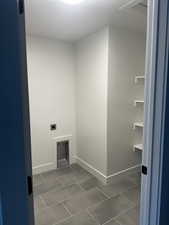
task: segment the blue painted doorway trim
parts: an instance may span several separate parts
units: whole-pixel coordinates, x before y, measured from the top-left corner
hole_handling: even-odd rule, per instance
[[[31,193],[29,196],[28,183],[27,176],[32,177],[31,160],[31,152],[29,118],[28,89],[27,82],[25,39],[24,2],[21,0],[1,0],[0,3],[0,225],[34,225],[33,216],[33,197]]]
[[[33,216],[33,196],[28,194],[28,188],[27,177],[32,177],[31,162],[30,132],[29,121],[29,112],[26,61],[24,20],[23,0],[1,0],[0,3],[0,90],[0,144],[0,225],[34,225]],[[169,199],[168,195],[169,185],[169,153],[168,149],[169,145],[168,131],[169,127],[169,96],[168,65],[168,41],[169,37],[167,24],[168,18],[168,0],[152,0],[158,12],[158,23],[157,44],[156,49],[157,53],[154,57],[153,71],[155,79],[155,89],[153,90],[155,95],[152,116],[153,120],[152,151],[153,155],[152,160],[152,165],[150,173],[150,191],[149,195],[150,205],[148,216],[149,225],[164,225],[168,224],[169,215],[168,211],[169,207]],[[161,51],[165,54],[160,55]],[[20,7],[17,6],[20,1]],[[163,119],[161,124],[161,118]]]
[[[140,224],[143,225],[164,225],[168,224],[169,210],[168,192],[169,185],[168,184],[169,180],[168,165],[169,158],[168,149],[169,148],[168,133],[169,126],[167,124],[169,114],[168,105],[169,92],[168,71],[169,41],[169,0],[148,0],[149,7],[148,36],[148,40],[147,69],[146,67],[147,76],[145,98],[146,96],[145,109],[145,124],[144,143],[143,164],[147,166],[148,170],[148,174],[142,176],[142,196]]]
[[[162,172],[161,183],[161,199],[160,204],[161,202],[160,209],[160,216],[159,220],[160,220],[159,224],[162,225],[168,225],[169,219],[169,3],[168,1],[167,10],[167,19],[166,30],[167,28],[166,35],[166,43],[165,60],[166,64],[165,65],[166,83],[167,81],[166,88],[165,108],[165,115],[164,134],[164,142],[163,140],[164,147],[163,151],[162,168],[163,174]]]

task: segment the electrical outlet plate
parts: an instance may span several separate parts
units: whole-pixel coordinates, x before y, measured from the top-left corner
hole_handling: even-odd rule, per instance
[[[51,132],[52,131],[56,130],[56,124],[51,124],[50,127]]]

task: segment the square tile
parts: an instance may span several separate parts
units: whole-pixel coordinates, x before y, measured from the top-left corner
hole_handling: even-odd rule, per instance
[[[63,206],[64,205],[60,204],[52,207],[48,207],[42,210],[38,211],[35,215],[36,215],[35,218],[35,224],[38,225],[53,225],[66,218],[70,217],[70,215],[67,211]]]
[[[121,215],[117,218],[115,219],[122,225],[139,225],[139,209],[138,207],[130,210],[126,213],[122,215]]]
[[[79,182],[85,180],[89,178],[90,178],[94,177],[88,172],[78,165],[76,164],[75,164],[71,166],[73,171],[73,175],[74,175],[78,183]]]
[[[41,174],[36,174],[38,175],[33,175],[33,186],[39,185],[43,182],[43,178]]]
[[[61,176],[68,174],[71,174],[73,172],[71,167],[67,167],[65,168],[57,169],[43,173],[42,172],[42,176],[43,178],[52,179],[57,179]]]
[[[58,169],[56,170],[57,176],[61,176],[69,174],[72,174],[73,173],[73,169],[69,166],[69,167]]]
[[[133,173],[128,176],[130,180],[136,184],[137,185],[141,185],[141,172],[135,172],[137,173]]]
[[[49,181],[49,183],[53,183],[57,181],[55,180],[58,180],[58,176],[56,172],[56,170],[55,170],[45,173],[42,174],[43,180],[48,183]]]
[[[131,201],[136,204],[140,204],[140,198],[141,192],[141,188],[142,187],[139,186],[135,187],[131,189],[126,192],[123,193],[124,195],[125,196]]]
[[[43,198],[47,204],[47,205],[51,205],[59,203],[64,201],[80,193],[83,193],[83,191],[80,187],[79,185],[75,184],[65,187],[62,187],[58,189],[58,188],[52,190],[42,195]]]
[[[85,192],[74,197],[64,202],[65,205],[72,214],[74,214],[84,210],[92,206],[93,205],[98,204],[98,203],[103,201],[107,199],[105,195],[104,195],[97,189],[92,189],[92,190]]]
[[[135,187],[135,184],[130,180],[124,177],[119,179],[118,179],[114,182],[110,184],[106,185],[99,185],[99,187],[103,192],[104,193],[108,196],[111,197],[113,197],[120,194],[133,187]]]
[[[74,175],[72,174],[74,173],[67,173],[69,174],[65,174],[61,176],[58,178],[61,183],[62,183],[63,187],[68,186],[74,184],[76,184],[76,179]]]
[[[71,166],[72,169],[75,170],[81,170],[83,168],[76,163],[73,163]]]
[[[112,219],[118,215],[125,210],[126,210],[132,207],[133,205],[128,199],[123,196],[119,195],[119,196],[114,197],[105,201],[98,205],[90,208],[89,211],[96,219],[100,224],[103,224],[107,222],[111,219]]]
[[[124,176],[114,180],[112,184],[106,185],[101,184],[96,178],[77,164],[73,164],[72,167],[54,170],[49,172],[34,176],[34,204],[36,219],[36,225],[101,225],[105,223],[104,225],[137,225],[138,217],[137,212],[137,208],[130,210],[134,206],[139,204],[140,200],[139,196],[140,194],[140,187],[137,185],[140,181],[140,176],[138,172],[127,176]]]
[[[98,225],[100,224],[96,223],[96,221],[85,212],[84,212],[80,214],[78,214],[68,219],[63,222],[58,224],[59,225]]]
[[[46,203],[45,202],[41,196],[35,196],[34,199],[34,209],[37,210],[41,210],[47,207]]]
[[[105,225],[121,225],[119,223],[113,220],[110,221],[104,224]]]
[[[95,188],[99,186],[100,184],[100,183],[97,178],[93,177],[89,178],[88,178],[79,182],[80,186],[85,190],[87,191],[93,188]]]
[[[62,183],[61,185],[60,181],[56,180],[50,180],[46,181],[46,180],[41,183],[41,184],[34,186],[33,190],[34,192],[34,196],[37,196],[45,193],[50,191],[54,189],[61,189],[62,187]]]

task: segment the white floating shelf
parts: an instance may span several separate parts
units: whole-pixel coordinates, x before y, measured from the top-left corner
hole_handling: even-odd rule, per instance
[[[135,83],[138,83],[140,81],[144,81],[145,80],[145,76],[136,76],[135,79]]]
[[[133,150],[135,151],[139,151],[137,150],[142,151],[143,151],[143,144],[136,144],[138,145],[134,145]]]
[[[134,127],[133,125],[134,129],[136,129],[136,127],[143,128],[144,127],[144,123],[142,122],[138,122],[134,123]]]
[[[134,106],[137,106],[137,104],[144,104],[144,100],[135,100],[134,102]]]

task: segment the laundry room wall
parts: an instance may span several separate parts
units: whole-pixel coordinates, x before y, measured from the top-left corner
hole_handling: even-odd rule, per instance
[[[75,116],[76,116],[75,109],[75,72],[74,49],[72,44],[61,41],[29,36],[27,39],[27,55],[28,69],[29,91],[30,107],[31,129],[32,148],[33,168],[34,174],[56,168],[56,149],[54,143],[54,138],[57,138],[65,136],[72,136],[72,152],[71,150],[72,158],[76,153],[76,139]],[[50,124],[55,123],[57,127],[56,131],[50,131]]]
[[[108,39],[109,31],[107,27],[102,29],[83,38],[76,43],[76,85],[77,107],[77,162],[83,166],[91,172],[98,176],[102,179],[107,175],[107,97],[108,65]]]
[[[109,64],[108,87],[108,118],[107,129],[108,171],[108,176],[110,176],[120,172],[130,171],[134,171],[135,169],[139,168],[141,163],[142,153],[133,151],[134,139],[134,134],[133,125],[136,120],[137,109],[134,105],[134,100],[139,99],[144,100],[144,88],[141,86],[135,84],[135,76],[144,76],[145,70],[146,39],[146,35],[144,32],[143,33],[125,29],[110,27],[109,31]]]

